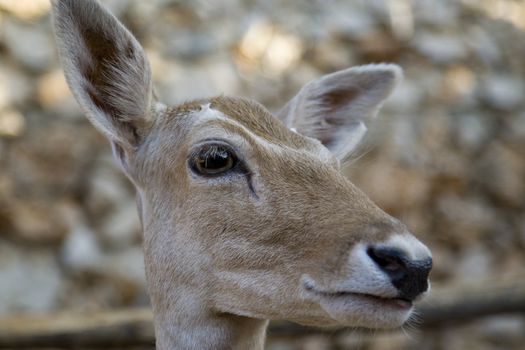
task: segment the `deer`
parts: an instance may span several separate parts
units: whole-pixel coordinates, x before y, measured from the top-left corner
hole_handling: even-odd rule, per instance
[[[70,89],[86,117],[109,140],[116,162],[136,188],[138,213],[142,224],[146,284],[151,303],[157,349],[263,349],[269,320],[285,320],[304,325],[324,327],[362,327],[372,329],[390,329],[402,326],[412,315],[415,303],[428,294],[432,258],[430,250],[410,232],[406,226],[379,208],[343,174],[342,167],[363,138],[378,110],[402,78],[402,69],[394,64],[372,64],[354,67],[328,74],[308,83],[279,111],[273,114],[260,104],[247,98],[220,96],[199,99],[171,107],[158,100],[153,90],[151,69],[144,50],[128,29],[96,0],[52,0],[52,16],[60,60]]]

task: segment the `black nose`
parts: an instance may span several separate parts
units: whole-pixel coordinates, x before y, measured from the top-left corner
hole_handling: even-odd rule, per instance
[[[389,276],[392,283],[399,291],[401,298],[405,298],[409,300],[413,300],[428,289],[428,276],[432,266],[432,260],[430,257],[422,260],[412,260],[407,257],[405,253],[395,248],[383,247],[369,247],[367,252],[371,259]]]

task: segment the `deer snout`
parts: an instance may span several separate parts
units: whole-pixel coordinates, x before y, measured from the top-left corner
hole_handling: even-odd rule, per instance
[[[352,246],[346,261],[342,268],[335,276],[302,274],[301,280],[304,296],[317,300],[330,317],[341,324],[358,324],[368,327],[372,324],[376,327],[383,327],[387,328],[398,327],[408,320],[413,310],[413,303],[428,290],[429,286],[428,278],[432,263],[431,253],[427,247],[413,236],[407,233],[394,233],[388,239],[374,242],[360,242]]]
[[[386,246],[370,246],[367,250],[368,255],[382,271],[387,275],[391,282],[399,292],[399,297],[405,299],[412,301],[428,290],[428,278],[432,265],[432,258],[428,257],[420,259],[412,259],[402,250],[398,248]]]

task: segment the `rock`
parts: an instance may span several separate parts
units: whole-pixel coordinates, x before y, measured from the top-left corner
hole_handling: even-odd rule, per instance
[[[457,134],[458,142],[461,147],[472,151],[476,151],[483,147],[489,137],[493,126],[489,121],[487,116],[482,114],[474,115],[467,114],[459,116],[458,121],[458,125],[455,129]]]
[[[53,250],[42,248],[29,249],[3,240],[0,243],[0,285],[0,316],[15,313],[44,313],[53,311],[58,305],[58,297],[62,282],[61,270],[56,261]]]
[[[99,265],[99,274],[107,276],[111,279],[123,280],[128,282],[127,287],[135,289],[134,295],[145,291],[145,278],[144,257],[141,247],[132,247],[134,248],[126,249],[119,253],[107,254],[102,260]]]
[[[507,127],[505,131],[507,137],[519,144],[525,144],[525,111],[522,111],[512,115],[506,120]]]
[[[440,215],[440,221],[445,225],[449,227],[453,227],[453,232],[446,232],[442,234],[454,236],[459,235],[455,238],[467,244],[473,244],[490,231],[494,226],[497,221],[497,212],[487,203],[482,198],[478,198],[471,196],[461,196],[452,194],[443,194],[436,200],[437,208],[436,213]]]
[[[456,280],[464,283],[479,281],[486,277],[492,273],[492,264],[490,251],[479,244],[473,242],[467,246],[462,252],[458,260],[456,260],[456,266],[454,272]]]
[[[213,96],[219,94],[220,89],[210,83],[209,75],[201,69],[202,65],[188,65],[182,66],[179,62],[171,61],[166,66],[162,79],[157,84],[162,92],[158,94],[162,100],[170,104],[176,104],[205,96]]]
[[[18,239],[32,243],[56,243],[61,241],[67,233],[67,224],[65,223],[60,209],[61,205],[66,205],[58,200],[51,207],[46,200],[32,198],[21,198],[23,199],[13,200],[7,203],[12,233]]]
[[[400,213],[404,209],[415,206],[421,205],[426,198],[430,189],[429,184],[423,176],[413,169],[403,167],[391,162],[380,159],[365,165],[361,165],[357,174],[349,177],[376,202],[383,208],[391,213]],[[353,170],[350,167],[349,171]]]
[[[520,222],[518,224],[518,233],[522,246],[525,246],[525,218],[522,218]]]
[[[100,264],[103,254],[97,241],[96,236],[92,230],[80,223],[79,225],[70,232],[61,247],[61,261],[63,266],[69,271],[73,273],[83,273],[90,272],[92,273],[100,269]]]
[[[352,45],[353,50],[357,51],[360,61],[364,63],[387,62],[397,62],[403,54],[406,44],[400,40],[393,37],[391,32],[377,30],[369,33],[359,38],[354,48]]]
[[[455,0],[448,0],[444,1],[434,2],[419,1],[413,3],[414,18],[418,21],[417,26],[432,26],[444,28],[450,28],[455,26],[459,23],[459,17],[461,13],[460,5]]]
[[[525,336],[524,332],[525,328],[525,317],[518,315],[510,315],[508,316],[491,317],[477,322],[477,323],[483,338],[489,341],[490,343],[503,349],[508,349],[515,348],[517,349],[523,345],[525,341]]]
[[[144,260],[142,250],[139,246],[125,249],[118,252],[103,252],[97,240],[94,232],[85,226],[80,225],[71,232],[61,248],[61,262],[65,269],[75,276],[79,277],[87,275],[96,277],[98,279],[103,280],[106,285],[111,287],[117,294],[126,296],[126,299],[134,299],[145,292],[145,279]]]
[[[112,14],[119,18],[122,18],[126,10],[136,2],[135,0],[129,1],[131,0],[104,0],[103,4]]]
[[[76,119],[85,118],[78,104],[73,97],[66,82],[64,74],[61,69],[56,69],[43,75],[39,79],[37,85],[37,92],[38,102],[49,112],[62,117]]]
[[[329,39],[320,41],[314,45],[312,55],[312,61],[315,66],[323,71],[333,71],[350,67],[353,65],[356,59],[353,53],[339,40],[334,37],[330,37]],[[294,69],[294,73],[298,76],[302,76],[301,74],[297,74]]]
[[[43,30],[36,25],[28,25],[8,19],[3,25],[4,27],[5,43],[9,51],[15,60],[19,62],[32,71],[43,71],[49,68],[54,61],[55,53],[55,46],[48,32]]]
[[[180,31],[175,35],[168,36],[163,43],[163,52],[165,56],[183,60],[191,61],[202,58],[206,56],[214,54],[218,49],[218,44],[214,34],[206,31],[201,32],[191,31]]]
[[[457,255],[450,248],[450,244],[443,244],[442,237],[435,237],[435,232],[431,232],[425,239],[425,243],[430,245],[432,249],[433,267],[430,276],[432,283],[446,283],[452,281],[457,277],[456,269],[457,259],[458,261]],[[422,231],[416,231],[417,234]],[[433,239],[433,241],[429,240]]]
[[[498,46],[497,39],[492,36],[490,32],[480,26],[473,26],[468,29],[467,33],[468,37],[466,40],[467,44],[476,55],[478,57],[486,64],[493,65],[498,63],[502,59],[502,55],[501,48]]]
[[[112,155],[108,153],[103,153],[92,165],[90,175],[87,180],[86,199],[86,210],[90,218],[97,222],[101,222],[111,215],[117,208],[126,206],[130,202],[134,202],[134,192],[128,179],[122,173],[114,161]]]
[[[261,77],[256,77],[250,81],[250,94],[247,96],[260,96],[262,103],[276,113],[291,99],[298,93],[302,86],[315,79],[319,76],[320,70],[312,65],[303,63],[296,66],[292,72],[287,77],[284,82],[280,82],[280,79],[265,79]]]
[[[292,68],[299,61],[304,49],[303,43],[301,39],[292,33],[289,33],[269,21],[262,20],[260,21],[254,21],[242,39],[239,45],[239,53],[247,62],[245,63],[253,65],[255,69],[259,70],[266,74],[273,75],[279,75]]]
[[[9,137],[15,137],[19,136],[25,132],[26,126],[26,121],[23,115],[19,111],[10,109],[5,109],[7,110],[0,111],[0,136]]]
[[[32,83],[30,81],[22,72],[7,65],[0,65],[0,110],[8,108],[12,108],[15,106],[21,106],[28,103],[33,93]]]
[[[224,59],[211,59],[204,64],[202,68],[203,72],[207,75],[207,82],[213,86],[216,91],[221,91],[220,94],[231,95],[238,95],[243,93],[239,83],[239,75],[233,63],[230,59],[226,58]]]
[[[477,80],[473,71],[468,67],[464,65],[460,65],[458,66],[453,66],[446,70],[439,93],[439,97],[443,102],[460,107],[464,109],[475,106],[478,103],[477,98]]]
[[[422,32],[420,33],[416,33],[413,44],[414,46],[419,52],[433,61],[440,64],[445,64],[464,60],[467,56],[468,52],[466,47],[462,39],[456,35],[439,33]]]
[[[353,2],[347,2],[343,4],[338,4],[344,6],[344,9],[334,9],[330,16],[326,21],[327,31],[351,39],[356,39],[374,30],[377,24],[374,18],[357,3]]]
[[[493,74],[485,77],[484,76],[482,90],[482,96],[489,105],[495,108],[505,110],[511,110],[522,104],[525,96],[525,85],[520,77],[501,74]]]
[[[100,136],[91,128],[79,128],[71,124],[43,118],[46,122],[38,127],[33,115],[28,114],[27,121],[33,125],[22,137],[18,139],[16,147],[10,147],[8,155],[11,165],[5,171],[16,179],[16,190],[22,193],[31,192],[31,196],[49,199],[59,197],[67,190],[72,191],[77,190],[83,186],[82,179],[93,154],[101,143],[94,141]],[[42,123],[42,118],[37,120]]]
[[[6,174],[0,172],[0,200],[5,201],[9,201],[14,195],[14,179]],[[3,151],[2,147],[1,146],[0,149],[0,158]]]
[[[161,87],[163,93],[159,94],[161,99],[167,103],[173,105],[190,100],[205,97],[210,97],[218,95],[222,93],[231,95],[238,94],[241,90],[239,82],[239,76],[233,63],[226,59],[208,59],[200,61],[198,64],[192,65],[188,64],[183,66],[181,62],[173,61],[167,61],[163,59],[155,59],[155,64],[163,74],[156,77],[157,85]]]
[[[411,68],[409,72],[409,79],[412,75],[416,79],[418,87],[425,93],[424,109],[421,110],[421,117],[425,118],[432,110],[436,103],[442,106],[444,84],[446,87],[446,81],[443,72],[433,70],[431,65],[424,65]]]
[[[387,115],[386,113],[374,121],[367,136],[368,140],[364,140],[373,148],[381,142],[385,142],[382,148],[386,149],[390,156],[407,165],[419,168],[425,163],[425,153],[419,146],[417,126],[416,122],[418,115],[406,114]],[[367,145],[362,146],[366,149]]]
[[[477,175],[474,182],[482,185],[491,195],[508,204],[515,206],[523,206],[525,195],[525,182],[522,180],[525,179],[525,161],[521,150],[515,150],[499,142],[496,141],[491,143],[477,164],[474,170]]]
[[[114,249],[120,250],[127,248],[140,241],[141,233],[141,227],[138,215],[136,203],[134,198],[130,197],[126,202],[120,202],[118,207],[103,219],[103,222],[100,230],[103,236],[103,239]]]
[[[391,96],[387,100],[384,106],[386,111],[391,111],[399,113],[405,113],[413,111],[418,109],[425,96],[425,91],[416,83],[415,79],[411,79],[408,75],[396,88]]]
[[[0,9],[4,10],[9,13],[21,19],[26,20],[33,20],[44,15],[49,11],[50,7],[50,2],[46,0],[0,0]]]

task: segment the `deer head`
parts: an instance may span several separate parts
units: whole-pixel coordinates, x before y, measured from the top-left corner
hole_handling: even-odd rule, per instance
[[[54,22],[61,59],[70,88],[88,118],[110,140],[116,160],[137,189],[140,216],[143,224],[147,282],[155,317],[157,343],[160,348],[227,348],[232,345],[257,347],[268,319],[285,319],[308,325],[389,328],[402,325],[411,314],[413,302],[427,291],[431,259],[429,250],[408,232],[404,225],[381,210],[341,173],[341,164],[355,148],[365,133],[367,125],[402,76],[399,66],[386,64],[361,66],[327,75],[306,85],[276,116],[257,103],[243,98],[213,97],[169,108],[154,99],[149,63],[140,45],[125,27],[94,0],[53,0]]]

